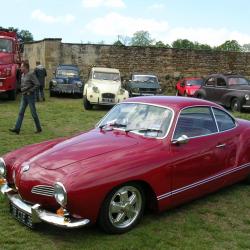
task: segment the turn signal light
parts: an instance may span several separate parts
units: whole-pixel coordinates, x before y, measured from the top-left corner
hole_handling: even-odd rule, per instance
[[[64,210],[61,206],[61,208],[59,208],[56,212],[57,215],[60,216],[64,216]]]
[[[0,178],[0,185],[6,184],[6,180],[4,178]]]

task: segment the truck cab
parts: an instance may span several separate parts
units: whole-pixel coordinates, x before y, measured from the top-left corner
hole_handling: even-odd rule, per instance
[[[18,40],[16,32],[3,29],[0,29],[0,93],[7,93],[10,100],[15,100],[17,91],[20,87],[20,75],[19,66],[21,62],[21,60]]]

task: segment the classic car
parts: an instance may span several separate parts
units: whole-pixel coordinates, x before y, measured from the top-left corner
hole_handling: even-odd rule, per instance
[[[146,208],[159,211],[171,208],[249,177],[250,171],[250,122],[242,119],[236,119],[221,106],[211,102],[195,98],[156,96],[131,98],[113,107],[94,129],[69,138],[62,138],[31,145],[6,154],[0,160],[1,192],[6,195],[9,200],[11,213],[18,220],[30,227],[39,222],[46,222],[59,227],[75,228],[98,222],[101,228],[109,233],[123,233],[133,228],[141,219]]]
[[[50,81],[49,86],[50,97],[55,96],[55,94],[62,94],[62,93],[78,95],[80,97],[82,97],[83,86],[83,82],[80,77],[80,72],[78,67],[74,65],[59,65],[56,69],[54,75],[56,76]]]
[[[89,74],[89,78],[84,87],[83,96],[83,105],[86,110],[92,109],[93,105],[114,105],[125,100],[129,97],[127,91],[122,87],[121,82],[120,71],[117,69],[111,68],[97,67],[93,67]]]
[[[241,75],[237,74],[233,74],[213,74],[208,76],[205,81],[201,88],[195,92],[195,97],[208,100],[213,101],[228,108],[231,108],[232,111],[237,111],[241,112],[245,108],[250,108],[250,87],[249,83],[247,79]]]
[[[135,73],[131,75],[131,79],[129,81],[125,81],[124,85],[126,90],[128,90],[129,94],[130,97],[135,96],[141,96],[156,95],[161,93],[161,90],[159,82],[157,76],[150,74],[143,74]]]
[[[200,89],[204,81],[203,78],[197,77],[187,77],[179,80],[176,84],[176,95],[179,96],[194,96],[195,92],[199,89]]]

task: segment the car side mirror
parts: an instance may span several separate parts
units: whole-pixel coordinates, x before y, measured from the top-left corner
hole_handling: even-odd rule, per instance
[[[172,144],[180,145],[183,144],[187,144],[189,140],[189,137],[185,135],[182,135],[176,139],[172,140]]]

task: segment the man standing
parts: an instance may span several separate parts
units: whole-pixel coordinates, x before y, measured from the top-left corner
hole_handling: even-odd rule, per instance
[[[39,83],[37,78],[33,72],[29,72],[29,65],[28,61],[24,61],[23,63],[22,61],[21,67],[20,69],[22,74],[21,85],[21,92],[22,94],[20,106],[18,118],[15,125],[14,129],[10,129],[8,130],[14,133],[19,134],[24,116],[25,111],[27,106],[29,105],[31,113],[35,123],[36,127],[36,132],[34,133],[39,133],[42,131],[39,119],[36,111],[35,102],[35,89],[39,87]]]
[[[46,69],[41,65],[39,61],[36,62],[36,67],[34,72],[35,72],[37,78],[40,84],[40,85],[36,92],[36,97],[37,101],[40,101],[40,96],[43,101],[45,101],[44,92],[45,82],[45,78],[47,75]]]

